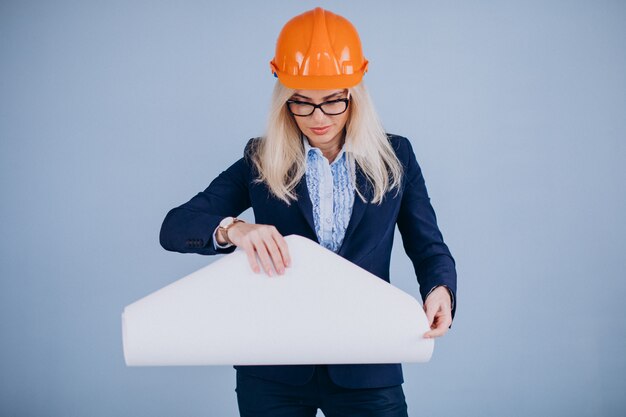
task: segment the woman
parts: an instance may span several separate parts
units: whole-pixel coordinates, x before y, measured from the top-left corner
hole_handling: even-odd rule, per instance
[[[245,251],[251,268],[256,272],[283,274],[290,263],[289,250],[283,236],[296,233],[315,241],[381,278],[389,282],[389,265],[395,227],[400,229],[405,250],[414,265],[431,330],[423,335],[428,338],[443,336],[452,322],[456,275],[454,261],[439,231],[422,176],[410,143],[406,138],[385,134],[361,79],[368,68],[356,30],[345,18],[319,8],[290,19],[280,34],[271,68],[278,81],[275,86],[266,136],[249,141],[242,158],[213,180],[207,189],[167,214],[161,229],[161,245],[168,250],[206,254],[228,253],[239,247]],[[314,416],[319,407],[326,416],[407,416],[407,408],[401,386],[403,379],[400,364],[365,364],[361,365],[237,366],[237,392],[241,416]],[[256,223],[246,223],[235,217],[249,207],[253,207]]]

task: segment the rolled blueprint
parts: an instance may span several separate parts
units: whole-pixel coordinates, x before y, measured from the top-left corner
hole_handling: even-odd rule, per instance
[[[244,251],[238,250],[179,280],[127,306],[122,315],[123,348],[126,364],[132,366],[190,365],[263,365],[427,362],[432,355],[434,344],[433,339],[424,339],[423,335],[429,328],[424,311],[415,298],[314,242],[292,234],[286,238],[292,260],[284,275],[269,276],[252,272]]]

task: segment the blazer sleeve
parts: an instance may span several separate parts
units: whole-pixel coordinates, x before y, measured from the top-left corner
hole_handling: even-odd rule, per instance
[[[199,193],[187,202],[169,211],[162,224],[160,232],[160,243],[164,249],[184,253],[195,253],[209,255],[229,253],[235,250],[234,246],[224,249],[215,248],[213,242],[213,233],[223,218],[230,216],[237,216],[245,210],[250,207],[249,186],[251,175],[251,162],[248,156],[253,140],[249,140],[244,156],[215,178],[205,190]]]
[[[402,137],[397,150],[404,169],[403,192],[397,222],[398,227],[401,234],[404,248],[413,264],[420,287],[420,291],[423,301],[434,287],[442,285],[447,287],[450,291],[453,299],[453,317],[456,309],[456,273],[455,262],[446,244],[438,227],[435,213],[430,201],[422,173],[409,140]]]

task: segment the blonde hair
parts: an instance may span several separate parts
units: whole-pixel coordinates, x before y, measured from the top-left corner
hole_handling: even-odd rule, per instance
[[[301,132],[285,103],[296,91],[283,86],[278,80],[273,91],[266,133],[262,140],[258,141],[252,152],[252,159],[259,174],[257,181],[264,182],[275,196],[289,204],[297,199],[294,189],[305,174],[305,158]],[[345,146],[346,156],[350,165],[354,161],[363,172],[372,188],[372,202],[379,204],[387,192],[394,189],[398,190],[402,177],[402,167],[394,152],[375,110],[365,85],[361,83],[356,86],[348,89],[351,97],[348,119],[346,125]],[[364,191],[356,187],[359,197],[365,202]]]

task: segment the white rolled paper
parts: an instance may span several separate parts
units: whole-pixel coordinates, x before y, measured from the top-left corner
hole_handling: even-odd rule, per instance
[[[133,366],[190,365],[252,365],[327,364],[427,362],[433,353],[434,341],[422,337],[429,327],[422,307],[413,297],[316,243],[300,236],[291,235],[286,237],[293,263],[282,276],[252,273],[244,251],[238,250],[179,280],[127,306],[122,314],[123,344],[126,365]]]

